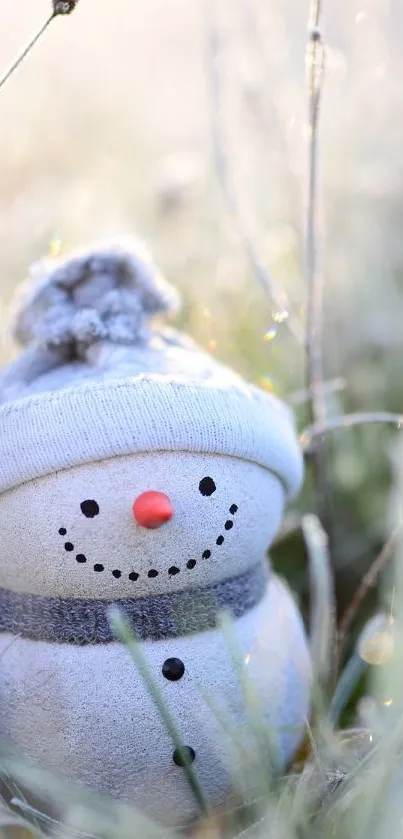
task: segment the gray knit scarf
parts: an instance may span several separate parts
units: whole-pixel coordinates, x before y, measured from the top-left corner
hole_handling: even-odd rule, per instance
[[[80,645],[110,642],[116,640],[108,619],[108,608],[113,605],[121,609],[128,619],[137,638],[143,640],[150,639],[157,640],[201,631],[215,627],[219,611],[226,610],[235,618],[240,617],[257,604],[265,593],[269,576],[268,561],[262,561],[238,576],[203,587],[169,593],[158,594],[135,598],[125,598],[114,600],[67,598],[56,598],[29,594],[0,589],[0,631],[12,632],[29,639]]]

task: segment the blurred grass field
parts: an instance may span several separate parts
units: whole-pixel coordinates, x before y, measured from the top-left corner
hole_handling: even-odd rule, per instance
[[[182,289],[184,305],[179,321],[199,342],[250,379],[275,390],[294,407],[300,432],[307,422],[306,402],[298,395],[304,387],[304,350],[291,339],[249,267],[242,246],[231,225],[217,181],[212,144],[212,121],[207,34],[212,8],[219,28],[223,101],[219,117],[225,129],[225,156],[243,213],[286,310],[304,327],[306,298],[302,269],[307,167],[307,100],[304,65],[309,3],[292,0],[223,0],[211,5],[205,0],[118,0],[81,0],[72,16],[54,21],[38,45],[0,93],[0,299],[4,324],[2,354],[8,355],[7,309],[15,287],[25,277],[28,265],[60,241],[62,253],[79,244],[115,234],[136,232],[145,238],[168,279]],[[325,376],[340,383],[327,399],[328,415],[375,410],[402,412],[403,288],[403,112],[401,35],[403,30],[403,11],[397,0],[340,0],[325,7],[326,68],[320,134],[321,199],[324,225],[320,243],[325,277]],[[390,496],[400,430],[383,424],[339,430],[328,437],[333,533],[332,556],[340,614],[395,525],[397,513],[390,514]],[[5,68],[49,13],[48,0],[2,0],[0,7],[0,66]],[[306,610],[309,592],[305,550],[300,529],[286,532],[273,550],[274,562],[294,585]],[[347,649],[351,650],[357,633],[379,604],[389,605],[396,583],[389,573],[381,592],[374,588],[359,613]],[[315,504],[308,459],[306,485],[295,512],[310,512]]]

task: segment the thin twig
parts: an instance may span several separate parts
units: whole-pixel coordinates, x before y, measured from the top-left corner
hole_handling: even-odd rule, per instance
[[[318,423],[323,424],[326,418],[326,402],[323,387],[323,360],[322,356],[324,279],[318,252],[318,234],[319,230],[318,215],[318,160],[319,142],[318,129],[324,70],[324,48],[321,31],[322,0],[311,0],[309,32],[307,50],[309,109],[308,121],[309,127],[308,181],[305,241],[305,270],[307,295],[306,348],[306,386],[309,394],[308,407],[311,424]],[[330,539],[330,496],[327,470],[325,445],[321,443],[314,452],[313,465],[317,498],[317,510]]]
[[[268,297],[275,312],[284,310],[284,304],[276,289],[273,281],[264,265],[256,244],[248,230],[234,185],[230,170],[226,136],[223,126],[223,98],[221,64],[222,56],[221,41],[216,20],[216,10],[217,0],[208,0],[206,20],[207,69],[211,133],[216,174],[226,206],[240,241],[252,274],[262,286]],[[299,344],[303,344],[303,336],[298,324],[290,314],[284,321],[284,325]]]
[[[325,419],[324,421],[316,423],[306,428],[300,436],[300,443],[304,452],[309,453],[315,450],[317,443],[316,441],[318,437],[322,437],[326,433],[344,429],[358,425],[384,423],[393,425],[399,429],[403,428],[403,414],[396,414],[388,412],[359,412]]]
[[[78,0],[53,0],[52,5],[53,11],[40,28],[30,40],[26,46],[13,62],[0,79],[0,90],[31,51],[36,44],[40,39],[50,24],[56,17],[70,14],[77,6]]]
[[[331,395],[332,394],[342,392],[346,386],[346,380],[340,376],[331,380],[322,382],[321,386],[323,393]],[[288,404],[296,406],[307,402],[314,390],[309,391],[305,388],[300,390],[292,392],[285,397]]]
[[[0,79],[0,89],[2,88],[14,72],[39,40],[55,17],[55,12],[53,12],[32,38],[23,50],[18,56]]]
[[[336,664],[335,672],[337,673],[341,663],[347,636],[349,630],[358,610],[366,596],[368,592],[375,584],[379,575],[386,566],[393,554],[397,539],[401,532],[403,523],[399,523],[391,535],[363,578],[340,620],[336,637],[336,650],[335,654]]]

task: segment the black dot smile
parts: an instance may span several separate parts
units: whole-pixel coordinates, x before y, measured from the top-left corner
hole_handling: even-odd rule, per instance
[[[99,504],[94,500],[88,499],[80,503],[81,512],[88,518],[93,518],[99,514]],[[204,496],[211,496],[216,490],[215,482],[209,477],[205,477],[200,481],[199,486],[200,493]],[[170,577],[175,576],[182,570],[178,567],[173,565],[168,568],[168,574]],[[78,553],[75,558],[78,564],[86,564],[87,558],[83,553]],[[140,576],[139,572],[131,571],[128,575],[128,579],[132,582],[136,582]],[[93,568],[94,572],[100,573],[105,570],[104,565],[100,563],[94,563]],[[66,552],[70,552],[74,551],[74,544],[68,541],[64,543],[64,548]],[[224,524],[224,529],[228,531],[232,529],[234,524],[233,520],[227,519]],[[155,578],[159,575],[159,571],[155,569],[150,569],[147,573],[148,578]],[[186,563],[187,569],[191,570],[195,567],[197,563],[195,559],[189,559]],[[119,569],[113,569],[111,573],[115,579],[120,579],[123,572]],[[238,506],[234,503],[229,507],[229,512],[232,516],[236,514],[238,510]],[[210,549],[205,549],[202,554],[202,559],[209,559],[212,555]],[[216,540],[216,545],[221,546],[224,542],[224,535],[219,535]],[[59,535],[66,536],[68,530],[64,527],[60,527],[58,531]]]
[[[232,529],[234,525],[234,521],[227,519],[224,524],[224,528],[227,532]],[[230,506],[229,511],[231,515],[236,515],[234,514],[238,511],[238,507],[235,503]],[[216,540],[216,545],[221,546],[224,542],[224,535],[219,535]],[[211,557],[211,551],[207,549],[202,554],[202,559],[207,559]],[[203,480],[208,480],[207,478]],[[189,565],[186,567],[190,567]]]
[[[84,516],[88,518],[93,518],[99,514],[99,504],[94,500],[88,499],[80,503],[80,508]]]

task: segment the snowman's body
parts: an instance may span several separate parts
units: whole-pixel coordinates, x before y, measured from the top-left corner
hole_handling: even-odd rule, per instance
[[[278,478],[263,468],[239,459],[208,455],[160,453],[117,458],[68,470],[21,486],[0,498],[0,528],[3,535],[0,580],[4,590],[13,589],[11,608],[24,591],[24,610],[17,608],[15,630],[35,632],[39,638],[11,638],[7,632],[1,638],[0,736],[12,741],[28,757],[75,780],[136,804],[167,823],[183,823],[198,812],[184,768],[175,762],[175,746],[145,685],[123,645],[113,641],[79,644],[66,641],[66,625],[60,639],[41,604],[59,598],[83,603],[91,626],[91,607],[102,598],[136,608],[136,596],[143,606],[134,620],[140,635],[155,634],[140,641],[151,674],[171,712],[210,805],[224,801],[234,789],[246,795],[257,795],[262,743],[256,743],[256,722],[247,706],[231,643],[198,607],[202,596],[234,612],[234,591],[237,598],[233,627],[235,646],[245,674],[254,690],[262,723],[266,724],[280,767],[290,759],[300,738],[308,711],[309,663],[302,625],[289,592],[269,570],[264,550],[278,525],[282,509],[283,488]],[[176,510],[172,520],[157,530],[138,527],[132,515],[132,500],[153,487],[163,488]],[[71,616],[70,634],[87,632],[81,618]],[[160,601],[162,611],[170,611],[169,621],[156,613],[154,633],[151,622]],[[178,596],[185,606],[179,627],[172,618],[178,615]],[[214,487],[210,495],[203,495],[198,487]],[[145,609],[150,613],[145,627],[140,622]],[[158,575],[148,577],[150,568]]]
[[[182,824],[200,814],[184,769],[174,763],[175,747],[141,677],[121,644],[67,646],[18,639],[8,650],[2,665],[2,714],[7,723],[1,731],[27,755],[57,773],[142,808],[156,819],[168,824]],[[182,743],[195,751],[194,768],[210,806],[227,802],[232,791],[253,800],[262,793],[261,780],[270,767],[270,752],[252,731],[257,722],[245,706],[245,699],[222,633],[214,629],[192,635],[140,644],[150,670],[179,729]],[[290,759],[301,736],[303,708],[308,709],[308,662],[298,615],[287,590],[274,578],[260,604],[234,623],[235,634],[248,678],[255,689],[261,714],[260,727],[272,725],[281,767]],[[178,681],[170,681],[162,675],[163,664],[173,657],[185,665],[185,673]],[[5,635],[0,645],[0,656],[11,640]],[[265,751],[267,766],[260,765]],[[282,643],[277,642],[281,631]]]

